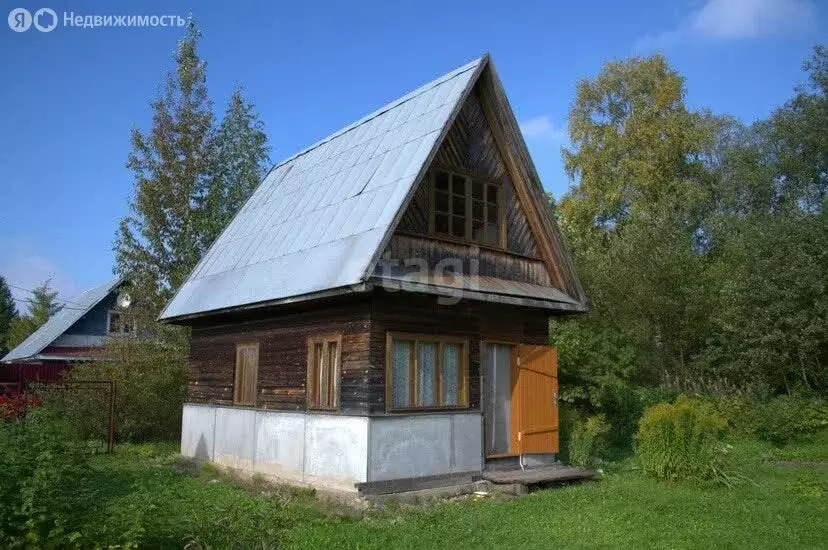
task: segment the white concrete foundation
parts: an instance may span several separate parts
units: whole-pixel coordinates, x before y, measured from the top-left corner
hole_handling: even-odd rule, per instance
[[[482,471],[482,415],[477,412],[466,412],[373,417],[291,412],[196,404],[184,404],[180,454],[243,470],[261,473],[281,480],[328,489],[355,491],[355,483],[477,471]]]

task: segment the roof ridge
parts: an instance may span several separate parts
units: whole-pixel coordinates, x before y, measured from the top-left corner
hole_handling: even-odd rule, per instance
[[[269,173],[295,159],[310,152],[320,146],[364,124],[386,112],[404,103],[413,99],[448,80],[475,68],[489,57],[487,53],[447,73],[392,101],[352,123],[321,139],[309,146],[275,164],[268,172]]]

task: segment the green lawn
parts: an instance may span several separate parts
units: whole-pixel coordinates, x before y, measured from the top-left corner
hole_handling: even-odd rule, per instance
[[[641,477],[630,462],[605,474],[604,480],[583,485],[539,491],[510,501],[484,499],[448,502],[421,508],[392,507],[357,516],[318,502],[310,492],[273,488],[261,483],[244,483],[206,472],[193,473],[176,461],[173,446],[121,446],[114,456],[99,455],[94,461],[95,475],[80,488],[95,502],[78,521],[88,539],[116,545],[136,541],[143,547],[179,547],[194,540],[212,548],[372,548],[561,547],[688,548],[711,547],[776,548],[828,548],[828,470],[819,466],[777,465],[770,461],[783,457],[825,457],[828,440],[822,438],[818,443],[773,451],[767,446],[755,442],[736,444],[733,451],[739,458],[739,468],[750,480],[734,488],[667,485]]]

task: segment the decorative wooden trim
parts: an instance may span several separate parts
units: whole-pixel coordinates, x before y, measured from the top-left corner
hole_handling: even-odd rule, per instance
[[[343,337],[341,333],[324,334],[309,336],[307,340],[306,405],[307,410],[326,411],[339,411],[341,400],[342,341]],[[336,342],[336,348],[335,365],[333,369],[333,378],[330,382],[330,390],[334,395],[330,397],[334,406],[324,406],[315,403],[315,370],[316,366],[314,361],[315,347],[320,344],[322,345],[322,364],[326,366],[329,356],[329,346],[330,342]]]
[[[469,338],[463,337],[416,333],[394,332],[388,331],[386,335],[386,361],[385,376],[386,413],[422,412],[431,411],[462,411],[469,410]],[[444,387],[442,363],[442,352],[445,344],[456,344],[461,346],[460,361],[458,368],[458,405],[451,405],[393,407],[393,348],[395,339],[414,342],[409,351],[409,403],[418,403],[421,389],[418,383],[418,351],[421,341],[433,342],[437,344],[435,363],[435,403],[442,401]]]

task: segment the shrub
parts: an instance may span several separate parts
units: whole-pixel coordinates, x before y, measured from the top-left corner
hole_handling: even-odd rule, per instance
[[[569,441],[568,452],[570,464],[587,468],[595,468],[599,466],[607,450],[607,437],[610,431],[610,427],[604,415],[595,415],[590,417],[585,421],[576,421]]]
[[[761,405],[755,430],[757,436],[778,446],[784,445],[792,442],[808,440],[828,426],[828,406],[823,402],[799,397],[781,396]]]
[[[565,463],[569,463],[569,445],[577,423],[582,422],[582,417],[575,407],[570,403],[562,401],[559,404],[559,453],[558,458]]]
[[[606,451],[616,455],[628,453],[631,449],[638,422],[644,410],[640,393],[632,386],[617,379],[609,378],[601,381],[601,384],[591,391],[591,400],[598,413],[602,415],[608,424],[605,436],[606,442]]]
[[[674,404],[658,404],[648,409],[641,419],[636,437],[636,453],[646,474],[661,480],[710,479],[725,476],[722,463],[724,446],[720,440],[727,426],[727,422],[714,408],[711,404],[689,398],[681,398]]]
[[[22,418],[29,409],[40,406],[40,402],[37,397],[29,394],[19,393],[14,393],[6,395],[0,395],[0,422],[5,421],[13,421]]]
[[[85,381],[89,380],[114,381],[117,385],[115,420],[116,434],[119,441],[140,442],[178,439],[180,432],[182,407],[186,392],[186,348],[153,339],[116,339],[107,344],[102,361],[76,367],[68,376],[68,381]],[[61,412],[77,431],[79,437],[86,439],[106,439],[109,404],[108,391],[99,387],[67,385],[66,389],[42,388],[40,392],[46,405]]]
[[[727,419],[729,424],[737,433],[751,437],[755,437],[779,446],[811,439],[828,426],[828,407],[824,401],[797,396],[786,395],[762,401],[738,397],[726,397],[716,401],[716,407]]]
[[[79,546],[81,535],[70,529],[70,517],[80,499],[77,489],[80,480],[89,473],[88,455],[81,443],[67,436],[66,430],[43,411],[32,411],[25,422],[21,421],[0,423],[0,536],[6,547],[56,547]]]

